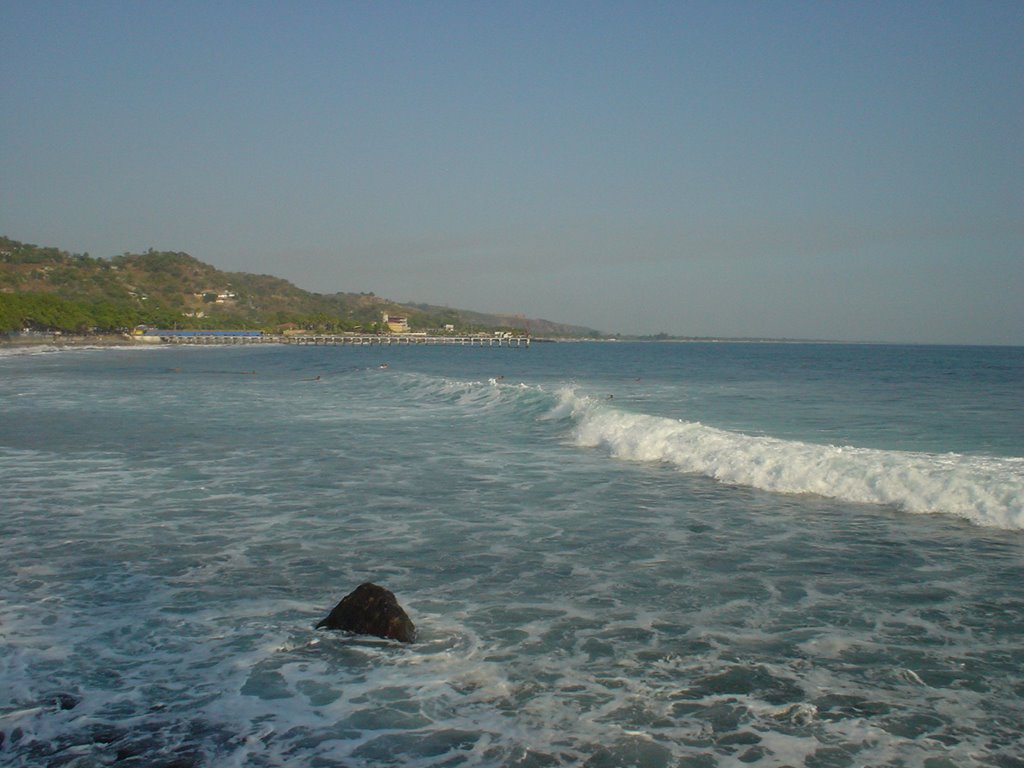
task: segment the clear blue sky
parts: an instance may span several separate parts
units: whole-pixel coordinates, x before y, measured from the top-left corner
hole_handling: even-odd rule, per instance
[[[275,274],[318,292],[371,291],[388,298],[531,316],[591,326],[606,332],[1024,344],[1024,2],[475,2],[0,2],[0,235],[98,256],[147,249],[185,251],[222,269]]]

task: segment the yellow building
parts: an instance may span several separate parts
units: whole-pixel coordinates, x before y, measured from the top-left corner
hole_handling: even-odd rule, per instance
[[[383,312],[383,323],[390,332],[397,333],[408,333],[410,329],[407,318],[399,316],[393,316]]]

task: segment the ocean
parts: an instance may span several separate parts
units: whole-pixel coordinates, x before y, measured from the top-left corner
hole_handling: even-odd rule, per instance
[[[235,346],[0,350],[0,759],[5,766],[517,766],[815,766],[1024,766],[1024,349],[815,344],[534,343],[531,348]],[[418,629],[412,645],[313,628],[343,596],[368,580],[392,590]]]

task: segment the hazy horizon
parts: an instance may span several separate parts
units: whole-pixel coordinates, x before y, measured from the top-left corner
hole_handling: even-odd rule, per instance
[[[184,251],[222,270],[274,274],[316,293],[373,292],[389,299],[532,317],[622,334],[1024,345],[1024,6],[1018,3],[912,2],[894,4],[708,3],[307,3],[20,3],[2,0],[0,76],[7,114],[0,130],[0,232],[15,239],[100,256],[154,249]]]

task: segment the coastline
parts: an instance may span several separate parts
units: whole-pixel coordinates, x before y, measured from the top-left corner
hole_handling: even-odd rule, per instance
[[[98,347],[135,346],[143,343],[126,334],[104,334],[80,335],[45,333],[39,334],[24,334],[8,335],[0,334],[0,348],[54,347],[58,348],[67,347]]]

